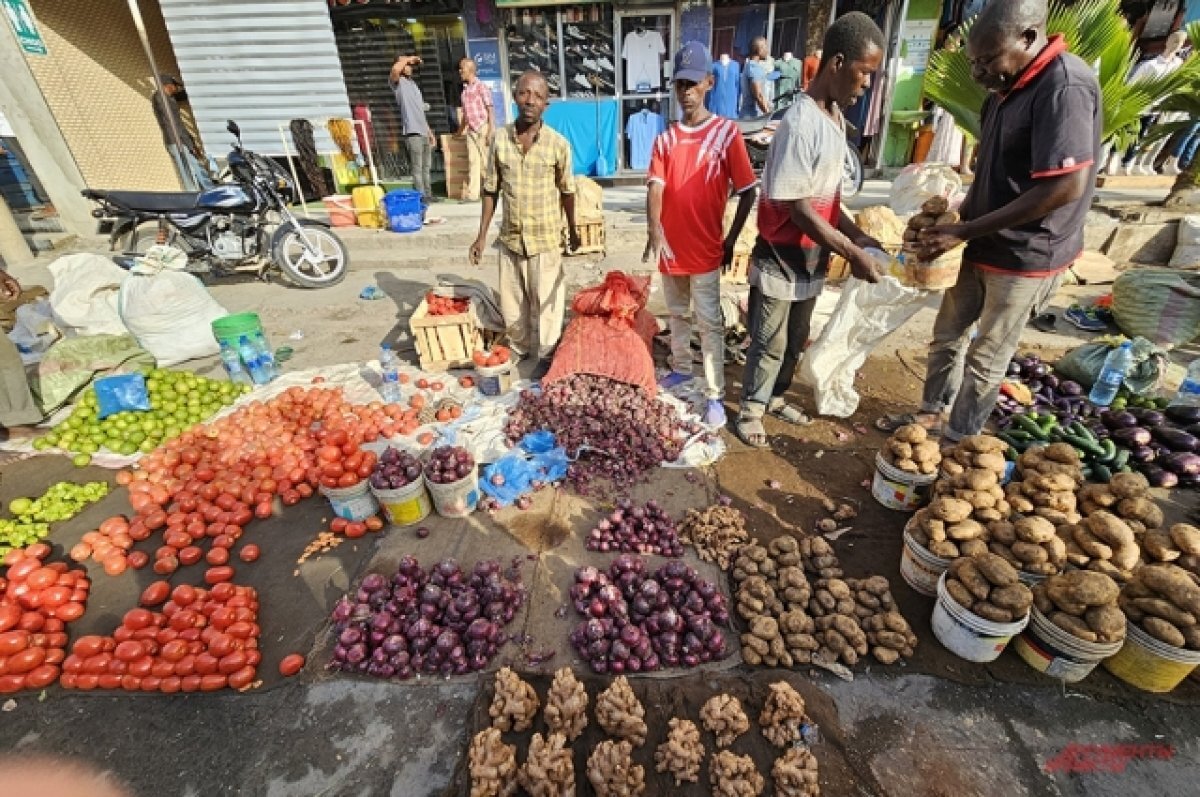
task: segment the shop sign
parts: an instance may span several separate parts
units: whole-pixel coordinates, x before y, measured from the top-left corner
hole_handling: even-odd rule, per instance
[[[37,55],[47,55],[48,51],[34,20],[33,15],[25,0],[0,0],[3,4],[5,12],[21,47],[27,53]]]
[[[468,42],[468,50],[476,65],[477,76],[482,80],[500,80],[502,77],[498,39],[473,39]]]
[[[500,8],[510,7],[558,6],[562,4],[562,0],[496,0],[495,5]],[[605,0],[580,0],[574,5],[592,4],[602,2]]]

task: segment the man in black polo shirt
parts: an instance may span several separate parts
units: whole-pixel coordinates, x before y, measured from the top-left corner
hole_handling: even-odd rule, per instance
[[[927,257],[933,257],[967,242],[958,283],[946,292],[934,327],[921,410],[917,415],[888,416],[877,424],[885,429],[912,421],[937,430],[946,409],[951,410],[943,438],[951,441],[981,432],[994,406],[1002,380],[1027,322],[1045,308],[1060,284],[1064,272],[1082,252],[1085,218],[1093,196],[1102,125],[1100,87],[1089,65],[1067,51],[1062,36],[1046,37],[1046,0],[1009,0],[989,4],[971,29],[966,51],[976,80],[991,92],[982,109],[982,131],[975,179],[960,210],[962,223],[931,228],[922,234]],[[972,341],[969,334],[976,324],[979,332]],[[965,363],[958,362],[965,348]]]

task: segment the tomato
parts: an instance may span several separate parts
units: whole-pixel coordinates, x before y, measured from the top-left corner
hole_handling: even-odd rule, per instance
[[[348,488],[353,487],[360,483],[363,477],[360,477],[356,472],[347,472],[338,478],[338,488]]]
[[[223,674],[216,673],[212,674],[207,674],[202,677],[200,688],[201,691],[216,691],[225,688],[228,683],[228,677]]]
[[[243,562],[250,563],[256,561],[260,555],[260,550],[258,545],[254,544],[248,544],[243,546],[239,552],[239,557]]]
[[[139,601],[140,605],[144,607],[150,607],[157,606],[165,602],[170,594],[171,588],[169,582],[162,580],[151,582],[141,594]]]
[[[147,655],[139,658],[129,663],[128,670],[128,674],[140,678],[144,678],[151,675],[156,662],[151,656]]]
[[[136,570],[139,570],[145,567],[149,562],[150,557],[145,551],[133,551],[128,554],[127,558],[128,566]]]
[[[382,519],[377,516],[372,516],[363,521],[368,531],[379,531],[383,529],[384,523]]]
[[[209,593],[212,599],[219,603],[225,603],[236,594],[239,594],[235,585],[225,582],[213,586]]]
[[[162,681],[162,677],[158,676],[149,675],[141,678],[141,691],[146,692],[155,692],[160,690]]]
[[[0,633],[5,632],[15,627],[20,620],[22,614],[20,609],[16,604],[8,603],[0,604]]]
[[[234,568],[229,566],[210,567],[206,572],[204,578],[206,583],[212,585],[230,581],[234,575]]]
[[[31,557],[25,557],[10,566],[8,572],[7,577],[9,581],[15,583],[24,582],[31,573],[41,568],[40,561]]]
[[[228,549],[221,547],[212,547],[205,556],[205,560],[209,565],[218,566],[226,564],[230,558]]]
[[[343,533],[347,525],[350,521],[341,517],[335,517],[330,523],[329,527],[332,532],[337,533]]]
[[[181,690],[186,693],[199,691],[202,679],[200,675],[196,674],[189,674],[191,675],[184,676],[181,681]]]
[[[235,689],[243,689],[251,684],[255,677],[255,668],[252,666],[246,666],[228,676],[228,687]]]
[[[200,675],[209,675],[217,672],[218,664],[218,658],[206,652],[198,654],[195,658],[195,672]]]
[[[246,666],[246,656],[244,652],[240,650],[234,650],[219,659],[218,666],[218,671],[223,674],[230,675]]]
[[[0,694],[10,694],[20,691],[25,688],[25,676],[20,674],[14,675],[0,675]]]
[[[9,656],[24,650],[28,647],[31,635],[27,630],[16,630],[0,633],[0,656]]]
[[[153,613],[144,608],[135,608],[127,611],[122,619],[122,625],[127,628],[133,630],[138,630],[146,628],[156,624]]]
[[[165,576],[175,572],[179,566],[179,560],[173,556],[168,556],[160,559],[154,562],[153,569],[154,573]]]
[[[71,587],[59,585],[55,585],[44,590],[41,597],[42,606],[52,609],[56,608],[69,601],[73,592]]]
[[[161,692],[171,694],[179,692],[181,689],[181,679],[177,676],[168,676],[162,678],[160,687],[159,688]]]
[[[178,560],[181,566],[189,566],[195,564],[201,560],[204,555],[204,551],[197,546],[190,545],[179,551]]]
[[[17,628],[21,630],[32,632],[40,631],[44,628],[46,621],[46,617],[43,613],[35,611],[25,611],[18,622]],[[65,607],[71,604],[65,604],[57,609],[55,614],[60,614]]]
[[[286,656],[279,662],[279,671],[282,676],[289,677],[296,675],[305,666],[305,658],[302,654],[294,653]]]
[[[367,529],[365,523],[359,522],[349,522],[345,529],[345,536],[348,538],[354,539],[363,537],[366,533]]]
[[[145,654],[145,649],[142,643],[134,640],[130,640],[117,645],[114,655],[116,659],[127,663],[140,658]]]
[[[255,517],[259,519],[266,519],[272,516],[273,510],[272,505],[270,501],[264,501],[257,504],[254,511]]]
[[[6,667],[8,674],[19,674],[28,672],[42,665],[46,655],[46,649],[41,647],[29,647],[9,656]]]

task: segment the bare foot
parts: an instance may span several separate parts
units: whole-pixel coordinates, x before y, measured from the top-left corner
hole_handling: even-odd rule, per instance
[[[0,442],[5,441],[13,441],[24,440],[36,437],[39,433],[38,429],[33,426],[15,426],[13,427],[4,427],[0,428]]]

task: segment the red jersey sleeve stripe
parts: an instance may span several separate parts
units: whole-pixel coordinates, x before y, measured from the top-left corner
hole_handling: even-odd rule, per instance
[[[1063,175],[1073,173],[1090,167],[1094,164],[1094,160],[1088,160],[1078,163],[1073,166],[1056,169],[1040,171],[1031,173],[1031,177],[1036,179]]]

